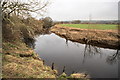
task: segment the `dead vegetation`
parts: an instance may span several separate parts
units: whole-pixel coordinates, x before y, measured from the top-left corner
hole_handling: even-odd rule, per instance
[[[57,72],[56,70],[52,70],[49,66],[43,65],[43,60],[34,52],[32,48],[30,48],[25,44],[25,40],[28,39],[34,39],[34,37],[37,33],[38,34],[42,33],[42,29],[43,29],[42,25],[42,21],[37,20],[33,18],[22,19],[15,15],[9,17],[9,20],[5,19],[3,21],[3,26],[2,24],[3,30],[3,38],[2,57],[3,57],[2,60],[3,61],[2,66],[2,77],[5,78],[56,78]]]
[[[0,54],[1,55],[2,53],[2,78],[56,78],[60,76],[57,76],[57,70],[53,70],[48,66],[44,65],[44,64],[41,58],[30,48],[28,48],[28,46],[24,43],[27,42],[29,40],[34,40],[34,36],[37,34],[41,34],[44,33],[43,24],[43,22],[39,20],[37,20],[33,18],[29,15],[32,10],[34,12],[41,10],[39,11],[43,10],[46,7],[48,3],[46,3],[43,5],[39,5],[38,2],[29,2],[33,4],[33,5],[16,2],[20,0],[12,0],[8,1],[6,0],[2,0],[2,11],[3,15],[2,26],[3,31],[2,32],[2,42],[3,40],[2,47],[2,51]],[[34,4],[35,8],[31,10],[30,9],[31,6],[32,8]],[[39,8],[38,10],[38,6],[41,6]],[[37,7],[37,11],[36,9],[35,7]],[[22,13],[23,15],[19,14]],[[40,14],[42,12],[38,13]],[[35,6],[36,4],[37,6]],[[30,10],[30,12],[28,11]],[[26,14],[27,12],[27,16]],[[28,18],[25,18],[26,17]],[[46,33],[46,30],[45,31]]]
[[[61,79],[65,79],[67,80],[69,78],[81,78],[83,80],[89,80],[85,75],[80,73],[76,74],[72,74],[71,76],[65,75],[64,75],[65,73],[62,74],[58,76],[58,74],[57,70],[53,69],[52,71],[51,67],[44,65],[43,60],[35,53],[34,52],[31,48],[26,47],[26,44],[24,43],[19,43],[19,42],[15,44],[9,42],[5,43],[7,42],[3,43],[3,52],[2,56],[3,54],[2,62],[3,60],[2,67],[2,77],[5,78],[57,78],[61,80]]]
[[[39,33],[42,33],[42,29],[43,29],[42,25],[42,21],[36,20],[33,18],[22,19],[15,15],[11,17],[10,16],[10,21],[6,20],[3,20],[3,24],[2,29],[3,27],[3,34],[4,32],[3,37],[3,41],[15,42],[13,41],[18,40],[19,40],[19,41],[24,39],[25,38],[34,38],[35,35]]]
[[[25,44],[18,43],[15,45],[14,45],[10,43],[3,43],[3,68],[2,73],[3,71],[3,78],[55,78],[57,73],[58,72],[56,72],[49,67],[50,66],[43,65],[43,63],[42,58],[41,60],[35,52],[34,54],[34,51],[32,49],[25,47]]]
[[[67,39],[75,42],[79,42],[84,44],[88,44],[89,43],[90,45],[97,46],[105,48],[117,49],[119,46],[118,44],[119,42],[120,35],[119,35],[117,30],[90,30],[88,31],[87,29],[81,29],[68,27],[64,27],[58,25],[54,26],[51,30],[53,32],[58,35]],[[88,34],[89,31],[89,35]]]

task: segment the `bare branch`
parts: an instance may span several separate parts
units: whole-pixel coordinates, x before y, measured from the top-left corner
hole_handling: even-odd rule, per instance
[[[42,10],[43,12],[48,5],[50,3],[48,1],[46,2],[41,2],[41,0],[33,0],[35,1],[31,0],[26,0],[29,2],[23,2],[20,0],[12,0],[6,1],[8,0],[2,0],[1,4],[2,6],[2,13],[4,13],[8,15],[9,16],[14,13],[18,13],[23,14],[28,13],[26,14],[30,13],[29,14],[33,12],[36,13],[42,14]]]

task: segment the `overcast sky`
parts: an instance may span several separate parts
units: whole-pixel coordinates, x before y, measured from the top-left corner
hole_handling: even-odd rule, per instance
[[[48,9],[48,11],[46,15],[46,16],[50,16],[53,20],[61,21],[62,20],[87,20],[89,19],[89,15],[91,15],[93,21],[94,20],[111,20],[118,19],[118,1],[120,0],[51,0],[51,4]]]

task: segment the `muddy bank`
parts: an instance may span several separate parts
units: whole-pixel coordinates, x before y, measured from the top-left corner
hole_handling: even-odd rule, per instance
[[[74,28],[68,27],[63,27],[59,25],[55,25],[52,29],[51,27],[51,32],[52,32],[66,39],[67,40],[65,41],[70,40],[74,42],[77,42],[85,44],[89,44],[95,46],[101,47],[103,48],[118,49],[118,44],[120,41],[119,42],[120,36],[120,35],[119,35],[117,30],[95,30],[89,29],[91,30],[85,29]]]

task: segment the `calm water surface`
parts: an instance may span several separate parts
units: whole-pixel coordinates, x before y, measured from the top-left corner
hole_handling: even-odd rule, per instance
[[[65,65],[65,71],[68,75],[72,73],[73,72],[83,72],[88,73],[91,77],[96,78],[116,78],[118,75],[118,68],[117,57],[114,58],[115,53],[116,55],[117,50],[107,49],[95,47],[87,45],[74,42],[70,41],[66,42],[66,39],[62,38],[58,36],[53,33],[51,34],[45,35],[41,35],[37,37],[36,36],[35,48],[34,50],[38,53],[43,60],[45,60],[45,64],[51,66],[54,61],[55,65],[55,70],[56,68],[59,72],[59,74],[62,73],[63,68]]]

